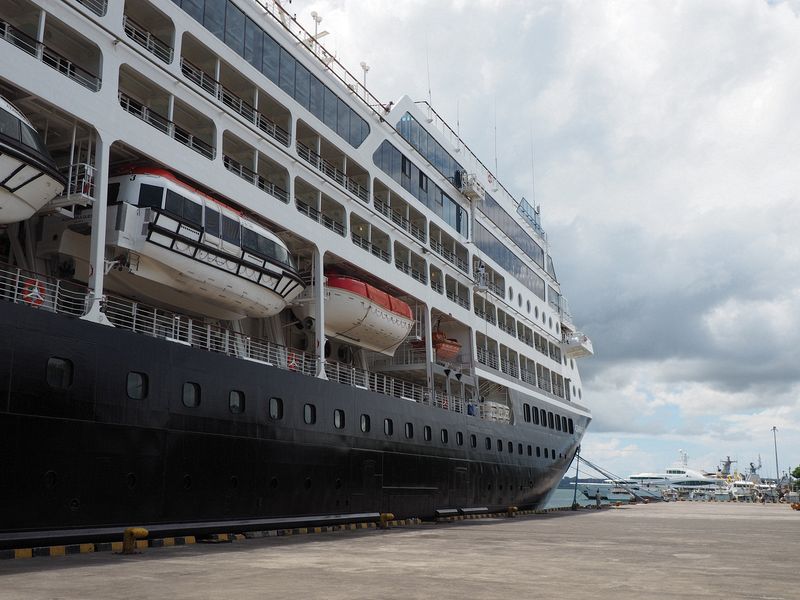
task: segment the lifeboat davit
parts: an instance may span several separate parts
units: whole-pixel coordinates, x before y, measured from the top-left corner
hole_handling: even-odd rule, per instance
[[[153,167],[139,167],[128,170],[127,174],[110,178],[106,245],[113,247],[116,259],[106,278],[106,287],[135,298],[142,298],[218,319],[236,320],[246,317],[267,317],[277,314],[305,289],[287,247],[275,234],[245,215],[185,183],[169,171]],[[67,229],[63,232],[59,251],[84,261],[88,260],[88,236]]]
[[[328,275],[325,289],[325,332],[327,336],[333,337],[367,349],[391,356],[411,331],[414,321],[412,311],[407,303],[371,285],[352,277],[337,275]],[[294,309],[301,318],[313,317],[313,305],[305,303]]]
[[[437,360],[443,362],[451,362],[457,357],[461,350],[462,344],[457,340],[453,338],[447,338],[445,333],[437,330],[432,333],[432,346]],[[423,337],[422,340],[416,341],[412,343],[412,348],[425,350],[426,341]]]
[[[49,201],[61,194],[64,189],[66,181],[65,177],[59,173],[53,160],[39,135],[27,118],[4,98],[0,95],[0,224],[20,222],[31,217]]]

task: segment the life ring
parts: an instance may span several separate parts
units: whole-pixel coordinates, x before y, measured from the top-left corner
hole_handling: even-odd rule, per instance
[[[37,279],[28,278],[24,280],[22,287],[22,297],[25,303],[38,307],[44,303],[46,291],[44,284]]]
[[[299,365],[297,358],[294,352],[289,352],[287,356],[287,366],[290,370],[295,371],[298,369]]]

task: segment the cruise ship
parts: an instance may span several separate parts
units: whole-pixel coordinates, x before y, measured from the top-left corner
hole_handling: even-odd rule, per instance
[[[381,102],[278,2],[258,0],[6,0],[0,4],[0,351],[1,546],[47,539],[99,539],[134,524],[158,532],[244,531],[286,525],[363,521],[381,513],[420,518],[542,506],[571,463],[591,418],[578,369],[579,360],[592,354],[592,341],[575,326],[559,283],[538,208],[507,190],[430,104],[406,97]]]

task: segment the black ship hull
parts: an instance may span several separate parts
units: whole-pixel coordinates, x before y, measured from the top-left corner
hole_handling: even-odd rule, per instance
[[[241,529],[255,529],[254,523],[323,523],[367,513],[392,512],[398,517],[431,517],[441,510],[480,508],[502,511],[509,506],[532,508],[542,506],[567,469],[589,420],[565,406],[562,412],[575,420],[575,434],[560,433],[516,418],[516,425],[492,422],[248,361],[24,306],[4,303],[0,308],[0,460],[0,547],[37,532],[58,532],[143,525],[172,532],[209,522],[225,522]],[[129,373],[146,374],[146,398],[132,399],[126,387]],[[184,406],[182,392],[185,382],[198,384],[199,406]],[[243,394],[244,412],[232,413],[229,400],[232,389]],[[270,398],[282,399],[282,418],[270,419]],[[315,423],[305,423],[304,404],[315,405]],[[369,415],[370,431],[362,431],[362,415]],[[538,446],[557,458],[536,457]],[[412,423],[413,438],[406,438],[406,423]],[[387,436],[385,419],[391,419],[392,434]],[[52,368],[56,366],[69,364],[69,373]],[[425,426],[431,427],[431,440],[425,440]],[[334,410],[344,411],[334,423]]]

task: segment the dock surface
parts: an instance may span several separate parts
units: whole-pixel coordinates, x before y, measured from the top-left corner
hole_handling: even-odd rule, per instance
[[[431,599],[497,598],[598,599],[745,599],[796,600],[800,595],[800,512],[783,505],[679,502],[550,513],[541,515],[418,525],[390,530],[368,530],[246,540],[223,544],[204,544],[148,550],[132,557],[105,553],[11,560],[0,563],[0,600],[49,599],[167,598],[176,599],[233,598],[237,600],[279,598],[370,599],[374,598]]]

